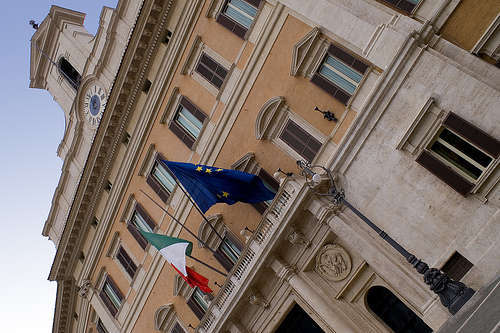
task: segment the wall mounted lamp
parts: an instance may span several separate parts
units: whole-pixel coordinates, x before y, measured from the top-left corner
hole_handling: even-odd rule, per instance
[[[316,106],[315,105],[314,111],[317,111],[323,114],[324,119],[328,119],[326,120],[331,121],[337,122],[338,120],[333,113],[328,110],[324,111],[320,109]]]

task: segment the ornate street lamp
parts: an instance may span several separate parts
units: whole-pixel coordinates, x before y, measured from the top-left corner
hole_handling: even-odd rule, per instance
[[[305,177],[308,185],[316,195],[327,197],[333,204],[338,205],[344,204],[348,208],[371,228],[378,233],[378,235],[402,255],[415,268],[417,272],[423,275],[424,282],[429,285],[431,290],[438,295],[443,305],[448,309],[451,314],[456,314],[465,303],[471,298],[475,291],[464,284],[460,282],[452,280],[447,274],[436,268],[431,268],[424,262],[408,251],[372,222],[345,199],[345,194],[343,189],[338,189],[331,171],[324,167],[315,165],[302,161],[297,161],[297,165],[301,171],[300,174]],[[317,193],[315,189],[323,179],[323,176],[314,171],[316,169],[321,169],[328,178],[329,184],[329,188],[327,193]]]

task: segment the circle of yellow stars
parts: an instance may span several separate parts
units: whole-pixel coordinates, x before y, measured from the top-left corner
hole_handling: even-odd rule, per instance
[[[224,170],[220,168],[213,168],[205,167],[205,169],[204,171],[202,166],[198,166],[195,170],[199,172],[203,172],[203,171],[208,174],[212,174],[212,172],[220,172]],[[217,194],[217,197],[221,199],[222,198],[228,198],[230,194],[228,192],[222,191],[221,194]]]

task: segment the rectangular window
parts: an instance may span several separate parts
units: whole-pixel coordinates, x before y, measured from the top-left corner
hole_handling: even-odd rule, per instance
[[[97,332],[100,333],[108,333],[108,332],[104,325],[100,319],[98,319],[96,326]]]
[[[381,0],[381,1],[409,14],[411,14],[413,10],[420,1],[421,0]]]
[[[152,232],[156,229],[156,225],[143,208],[138,204],[137,204],[130,220],[128,223],[127,228],[131,233],[137,241],[142,248],[145,249],[148,243],[146,239],[142,236],[138,230],[139,229],[148,232]]]
[[[109,275],[108,275],[101,290],[100,295],[101,298],[110,312],[112,316],[115,316],[121,306],[123,299],[123,295]]]
[[[263,169],[261,168],[259,171],[258,175],[259,177],[263,182],[266,187],[274,193],[278,193],[277,192],[279,188],[279,182],[267,172]],[[262,214],[266,211],[270,204],[271,204],[272,200],[268,200],[270,201],[261,202],[253,204],[252,204],[254,208]]]
[[[237,238],[228,233],[227,232],[214,254],[215,257],[219,262],[227,271],[231,270],[238,260],[241,254],[242,248],[241,242]]]
[[[289,119],[279,137],[283,141],[295,151],[302,157],[310,163],[314,158],[321,147],[322,144],[316,139],[293,121]]]
[[[203,52],[195,69],[197,72],[213,85],[219,89],[220,89],[228,72],[227,70],[210,57]]]
[[[129,274],[130,278],[134,278],[137,268],[136,264],[134,263],[128,254],[122,246],[120,246],[117,252],[116,258],[120,263],[127,273]]]
[[[147,179],[147,182],[163,201],[166,202],[174,189],[176,184],[176,182],[174,178],[166,166],[162,163],[163,158],[162,155],[158,154],[155,161],[152,169]]]
[[[185,332],[183,328],[181,327],[179,323],[175,323],[174,327],[172,329],[171,333],[183,333]]]
[[[223,8],[217,18],[217,22],[218,22],[241,38],[244,38],[246,33],[250,28],[256,16],[261,0],[227,0],[225,3]]]
[[[191,150],[200,133],[206,118],[206,115],[185,97],[182,97],[174,117],[169,126],[176,136],[178,136]]]
[[[336,46],[330,45],[328,52],[323,60],[323,61],[311,80],[315,84],[330,94],[345,105],[353,94],[361,81],[368,66],[367,65]]]
[[[196,287],[193,293],[187,302],[187,304],[192,310],[197,317],[197,318],[201,320],[206,312],[208,308],[209,304],[206,299],[206,297],[210,297],[197,288]]]
[[[423,150],[416,160],[420,164],[454,189],[462,195],[466,195],[472,190],[483,174],[493,166],[500,153],[500,142],[490,136],[461,118],[455,114],[450,112],[444,121],[441,128],[434,139],[425,150]]]
[[[444,265],[441,270],[454,280],[457,281],[461,280],[465,275],[473,266],[473,264],[459,253],[456,251]]]

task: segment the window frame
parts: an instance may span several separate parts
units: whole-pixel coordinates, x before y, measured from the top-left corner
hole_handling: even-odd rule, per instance
[[[219,62],[206,52],[202,51],[198,59],[194,68],[194,71],[218,90],[222,90],[229,76],[231,68],[228,68]],[[198,68],[202,66],[205,67],[212,74],[212,78],[215,76],[222,80],[219,86],[209,78],[204,75]],[[202,60],[204,57],[211,61],[215,63],[216,67],[215,69],[211,69],[208,65],[202,62]],[[217,73],[217,68],[218,70],[220,66],[225,72],[224,77],[221,77],[219,73]]]
[[[225,13],[225,11],[232,0],[225,0],[220,2],[215,15],[216,21],[225,28],[243,40],[247,40],[256,22],[261,10],[262,6],[265,1],[259,0],[241,0],[256,9],[256,13],[249,27],[246,27],[242,24]]]
[[[124,296],[123,294],[109,274],[106,274],[99,293],[100,298],[111,315],[112,317],[116,317],[123,305],[124,300]],[[114,303],[112,299],[106,292],[106,284],[110,287],[117,298],[119,299],[120,303],[118,306]]]
[[[422,142],[416,161],[418,163],[436,176],[463,196],[471,194],[477,193],[490,176],[498,166],[500,161],[500,142],[451,111],[441,113],[441,119],[435,121],[434,125],[427,135],[427,139]],[[462,172],[456,167],[447,162],[430,149],[430,148],[444,127],[449,130],[472,146],[486,154],[493,159],[490,163],[475,181],[471,181],[471,179],[464,176]]]
[[[202,135],[207,123],[208,115],[205,113],[193,103],[185,96],[181,95],[179,101],[176,106],[169,123],[169,129],[191,150],[195,150],[196,144],[200,139]],[[177,120],[177,116],[179,112],[181,107],[191,113],[191,115],[198,119],[201,123],[198,135],[195,137],[182,126]]]
[[[222,241],[221,239],[217,248],[213,254],[217,261],[229,272],[236,264],[241,256],[242,250],[243,252],[244,247],[241,241],[229,231],[227,229],[223,236]],[[225,241],[231,249],[233,244],[239,251],[239,255],[238,253],[237,258],[234,262],[230,255],[224,250],[223,245]]]
[[[370,72],[371,68],[368,62],[367,62],[357,55],[341,46],[330,42],[329,45],[322,46],[314,65],[313,70],[311,70],[310,75],[311,82],[330,95],[338,101],[346,106],[349,106]],[[361,79],[357,84],[352,94],[329,79],[319,72],[329,56],[340,61],[341,65],[348,67],[361,75]]]
[[[137,273],[139,269],[139,268],[132,258],[123,246],[121,243],[118,247],[115,257],[125,271],[132,280],[133,280]],[[124,262],[119,258],[123,258]]]
[[[96,329],[98,333],[108,333],[108,331],[105,326],[101,319],[99,318],[98,317],[96,324]]]
[[[143,218],[146,224],[151,228],[152,232],[155,232],[157,228],[157,224],[154,221],[140,204],[136,202],[133,210],[132,211],[131,215],[127,221],[127,228],[142,249],[146,251],[148,249],[149,243],[136,229],[136,227],[132,226],[132,220],[137,212]]]
[[[173,176],[168,168],[162,161],[166,159],[160,152],[156,152],[150,166],[148,174],[146,181],[149,186],[151,187],[164,203],[168,202],[170,197],[177,187],[177,183],[174,176]],[[170,176],[174,182],[171,184],[173,185],[171,189],[166,188],[162,182],[154,174],[155,168],[158,165],[163,168]]]
[[[203,297],[207,295],[208,295],[209,298],[213,299],[213,296],[210,294],[206,294],[197,287],[193,288],[192,287],[192,291],[186,301],[186,303],[188,306],[193,312],[198,319],[201,320],[205,314],[207,310],[210,305],[210,302],[206,303]],[[206,308],[201,304],[199,302],[195,295],[199,295],[203,302],[206,307]]]
[[[275,140],[283,145],[286,145],[287,149],[286,149],[288,153],[292,155],[296,159],[302,159],[306,160],[311,163],[316,159],[321,152],[324,143],[315,136],[311,132],[310,128],[304,128],[301,123],[290,117],[288,117],[284,122],[278,134],[277,135]],[[319,145],[319,146],[312,159],[310,159],[306,156],[302,155],[301,153],[297,151],[295,147],[291,146],[288,142],[283,139],[282,136],[285,130],[289,124],[293,124],[299,128],[304,131],[305,134],[310,136],[308,140],[312,139],[316,141]],[[302,143],[307,146],[307,143],[310,141],[304,142],[302,140]]]
[[[417,10],[425,0],[417,0],[417,3],[409,10],[402,8],[398,6],[401,2],[410,3],[412,2],[408,0],[377,0],[375,1],[379,2],[387,7],[404,14],[408,16],[413,16]],[[396,4],[395,4],[391,2],[396,2]]]

